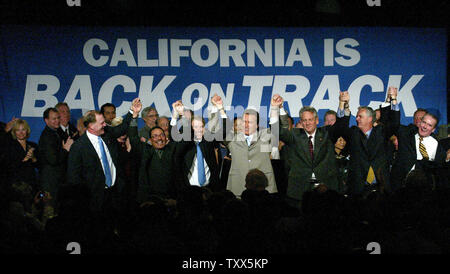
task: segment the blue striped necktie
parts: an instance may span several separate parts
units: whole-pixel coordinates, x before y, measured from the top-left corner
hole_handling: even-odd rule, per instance
[[[107,158],[103,143],[102,139],[99,135],[98,137],[98,140],[101,154],[101,158],[102,164],[104,168],[105,178],[106,178],[105,182],[108,187],[110,187],[112,184],[112,177],[110,167]]]

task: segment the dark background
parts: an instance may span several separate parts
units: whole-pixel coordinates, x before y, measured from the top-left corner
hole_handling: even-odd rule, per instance
[[[101,1],[81,0],[81,7],[69,7],[66,0],[34,1],[20,0],[2,0],[0,6],[2,17],[2,22],[8,24],[86,25],[123,26],[275,26],[291,26],[295,27],[312,26],[390,26],[425,27],[448,27],[449,2],[444,0],[439,1],[433,0],[380,0],[381,7],[369,7],[366,0],[314,0],[268,1],[242,0],[222,1],[212,0],[208,1],[172,0],[155,1],[147,0],[105,0]]]
[[[101,1],[81,0],[81,7],[69,7],[66,0],[35,1],[11,0],[0,0],[1,24],[69,26],[147,26],[198,27],[302,27],[339,26],[343,27],[360,26],[413,27],[433,27],[446,28],[448,41],[450,1],[442,0],[380,0],[381,6],[369,7],[366,0],[314,0],[268,1],[242,0],[222,1],[212,0],[208,1],[170,0],[161,1],[143,0],[105,0]],[[449,81],[449,54],[447,41],[447,84]],[[449,117],[450,96],[447,87],[447,116]]]

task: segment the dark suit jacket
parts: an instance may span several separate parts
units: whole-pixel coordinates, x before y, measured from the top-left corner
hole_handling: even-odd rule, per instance
[[[164,148],[164,152],[161,161],[164,163],[167,177],[162,181],[156,181],[154,177],[148,172],[152,161],[154,157],[158,157],[156,154],[156,150],[149,144],[141,142],[138,135],[138,131],[136,126],[130,126],[128,133],[132,147],[132,152],[137,154],[140,159],[137,192],[136,199],[139,204],[149,200],[153,194],[164,199],[175,199],[178,194],[178,188],[175,173],[180,171],[174,168],[175,164],[174,165],[176,143],[170,141]],[[154,191],[155,187],[154,184],[165,184],[167,187],[167,192],[163,193],[158,193]]]
[[[383,125],[374,126],[368,140],[365,134],[356,126],[342,130],[338,135],[343,136],[346,141],[350,154],[350,158],[348,179],[347,183],[349,194],[358,195],[364,194],[366,183],[365,184],[370,165],[373,169],[380,189],[390,191],[389,167],[390,157],[388,150],[389,139],[396,131],[399,125],[400,115],[400,111],[392,111],[389,109],[387,113],[388,117]]]
[[[181,170],[183,172],[177,172],[178,176],[177,177],[177,184],[180,188],[184,188],[190,186],[188,177],[192,166],[197,154],[197,150],[196,145],[194,141],[182,141],[177,143],[177,147],[175,155],[175,165],[177,170]],[[203,139],[200,143],[200,146],[202,153],[210,172],[210,176],[209,183],[206,187],[210,188],[213,191],[217,191],[221,190],[219,180],[219,167],[218,163],[216,159],[215,148],[218,148],[218,144],[213,142],[209,142]]]
[[[53,198],[56,199],[59,186],[66,182],[66,175],[68,152],[63,148],[61,139],[56,130],[51,129],[46,125],[41,135],[39,140],[37,156],[39,160],[39,178],[40,184],[43,190],[50,192]]]
[[[106,186],[104,173],[101,160],[96,152],[94,147],[85,133],[73,144],[70,150],[68,162],[67,179],[68,183],[73,184],[87,184],[91,193],[91,201],[90,205],[92,210],[97,212],[101,210],[104,202],[104,194]],[[123,167],[119,160],[119,148],[116,139],[127,132],[129,124],[132,119],[132,115],[128,112],[121,125],[114,127],[105,127],[105,132],[101,137],[107,146],[116,169],[116,180],[111,188],[114,193],[112,204],[116,207],[120,206],[120,194],[126,181]]]
[[[7,183],[24,182],[33,186],[37,191],[37,177],[36,170],[38,166],[38,162],[33,163],[31,159],[25,162],[22,161],[25,157],[27,153],[22,147],[18,141],[13,139],[11,136],[7,136],[10,137],[5,140],[6,143],[4,155],[7,159],[3,168],[5,168],[7,173]],[[37,159],[37,144],[33,142],[26,141],[27,151],[30,147],[35,149],[34,154]]]
[[[303,193],[313,188],[309,180],[311,177],[312,172],[314,172],[316,179],[321,183],[325,184],[329,189],[338,190],[338,172],[336,162],[334,147],[334,142],[340,135],[335,136],[338,131],[336,129],[339,127],[348,128],[349,116],[347,116],[338,121],[332,126],[328,126],[317,128],[314,140],[314,160],[311,159],[309,148],[309,139],[304,129],[294,128],[287,131],[287,115],[281,115],[280,118],[282,126],[280,130],[280,140],[284,142],[289,151],[288,156],[288,164],[290,168],[288,178],[288,184],[286,194],[287,197],[297,200],[302,200]]]
[[[436,188],[450,188],[450,161],[448,162],[444,161],[446,160],[447,152],[450,148],[450,137],[449,137],[439,140],[439,143],[437,155],[439,153],[436,158],[440,164],[439,165],[437,171],[437,177]]]
[[[77,140],[80,136],[79,136],[77,128],[72,124],[70,122],[68,125],[69,130],[69,135],[65,132],[65,130],[64,132],[60,126],[57,130],[57,131],[61,139],[65,141],[69,138],[67,137],[70,135],[73,140]]]
[[[427,173],[431,173],[445,163],[445,152],[441,141],[437,149],[434,161],[429,161],[425,160],[417,161],[416,143],[415,136],[418,132],[418,128],[413,124],[411,124],[407,126],[400,125],[396,134],[399,146],[395,161],[394,161],[391,172],[391,178],[393,190],[397,189],[404,185],[404,181],[409,172],[414,165],[418,168],[424,169]]]

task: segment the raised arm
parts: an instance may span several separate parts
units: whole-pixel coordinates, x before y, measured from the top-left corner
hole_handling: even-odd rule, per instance
[[[271,129],[272,135],[278,135],[280,140],[286,144],[293,143],[293,136],[289,130],[288,115],[286,111],[284,110],[283,106],[284,100],[278,93],[272,96],[270,107],[270,122],[269,122]]]
[[[228,118],[224,109],[222,98],[215,93],[211,100],[213,107],[211,111],[208,126],[209,131],[215,136],[216,141],[221,142],[226,146],[233,138],[233,122]]]
[[[335,124],[331,126],[329,126],[328,131],[331,137],[334,142],[341,136],[348,142],[351,137],[351,133],[349,127],[349,122],[351,113],[349,107],[349,103],[350,99],[348,91],[342,91],[339,95],[339,106],[337,112],[337,118]]]
[[[135,98],[132,102],[132,104],[130,110],[125,117],[120,125],[113,127],[105,127],[105,134],[107,138],[111,138],[115,139],[126,134],[128,130],[130,123],[132,120],[137,118],[142,108],[142,103],[141,103],[139,98]]]
[[[390,110],[389,108],[388,113],[388,117],[389,118],[384,121],[385,125],[385,137],[389,139],[392,135],[396,134],[400,125],[400,114],[399,107],[397,101],[398,89],[394,87],[389,87],[388,91],[388,95],[389,101],[391,104]]]

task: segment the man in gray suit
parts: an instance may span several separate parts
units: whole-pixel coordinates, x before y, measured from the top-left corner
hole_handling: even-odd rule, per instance
[[[286,201],[293,207],[300,208],[303,194],[307,191],[319,186],[326,186],[326,189],[338,190],[338,172],[335,159],[334,144],[339,136],[336,136],[340,127],[348,127],[349,120],[349,116],[345,116],[337,121],[331,126],[317,127],[319,122],[317,111],[312,107],[306,106],[301,109],[299,114],[303,128],[294,128],[288,131],[288,116],[283,107],[283,98],[277,94],[272,97],[271,103],[270,122],[273,128],[281,119],[280,138],[288,147],[290,152],[288,158],[290,169],[288,177],[288,183],[286,195]],[[341,92],[340,99],[340,109],[344,109],[345,102]],[[350,111],[345,111],[348,115]]]
[[[230,170],[226,189],[232,191],[236,196],[240,197],[241,193],[245,190],[245,178],[250,169],[259,169],[268,177],[268,185],[265,189],[270,193],[276,193],[277,189],[273,170],[272,168],[270,156],[272,152],[272,148],[277,148],[277,144],[272,143],[273,138],[270,129],[259,129],[259,115],[257,111],[252,109],[245,110],[243,115],[244,125],[244,132],[231,132],[233,126],[225,124],[232,124],[232,121],[228,120],[223,105],[221,97],[216,94],[211,100],[214,107],[211,113],[210,125],[213,124],[211,129],[213,132],[220,122],[219,113],[222,119],[222,126],[224,140],[222,142],[229,149],[232,158]]]

